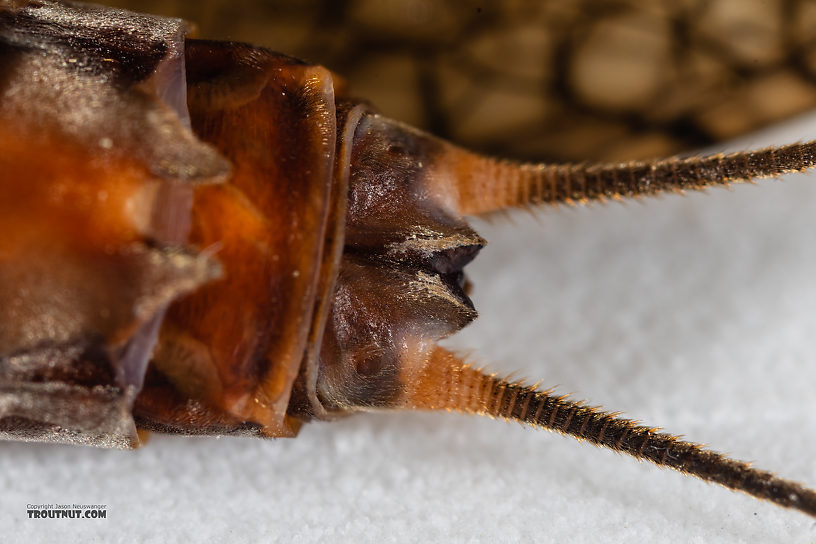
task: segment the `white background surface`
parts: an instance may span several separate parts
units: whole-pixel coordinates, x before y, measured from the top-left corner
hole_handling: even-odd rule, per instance
[[[16,542],[62,541],[149,542],[230,541],[331,542],[469,542],[473,541],[614,542],[815,542],[816,526],[810,518],[556,435],[501,422],[448,414],[378,414],[307,426],[295,440],[197,439],[158,436],[135,453],[0,442],[0,540]],[[735,189],[586,208],[547,209],[534,219],[522,214],[477,229],[491,243],[468,269],[475,288],[472,296],[482,317],[446,345],[473,349],[474,359],[504,373],[511,371],[640,419],[816,487],[816,177],[798,176]],[[107,503],[107,520],[26,520],[26,503]],[[788,129],[742,140],[737,149],[816,136],[816,118]]]

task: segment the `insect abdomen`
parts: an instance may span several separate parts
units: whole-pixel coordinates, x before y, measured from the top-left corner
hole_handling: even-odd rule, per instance
[[[170,307],[146,385],[136,404],[136,418],[145,428],[193,433],[254,431],[266,436],[293,435],[298,424],[285,416],[291,390],[303,359],[315,307],[322,272],[320,266],[337,267],[336,261],[322,260],[331,210],[340,203],[330,199],[335,178],[336,121],[333,82],[327,70],[244,44],[187,41],[187,67],[190,111],[194,132],[225,155],[235,166],[229,183],[196,189],[191,240],[199,248],[211,248],[225,268],[225,276]]]
[[[343,237],[335,206],[342,205],[342,167],[335,177],[336,116],[333,82],[329,71],[268,51],[239,44],[184,41],[184,22],[95,7],[46,2],[13,7],[0,2],[0,149],[1,221],[10,233],[0,244],[0,430],[6,438],[78,442],[123,447],[137,443],[133,416],[141,427],[181,433],[257,433],[268,436],[292,435],[297,425],[285,417],[289,397],[309,340],[318,292],[330,290],[340,254],[323,254],[327,236]]]
[[[177,110],[179,96],[163,92],[164,83],[183,70],[183,22],[93,8],[41,3],[16,8],[0,2],[0,221],[6,233],[0,243],[0,437],[28,440],[69,441],[123,447],[137,440],[130,408],[138,392],[163,313],[170,301],[220,274],[218,264],[185,246],[194,183],[212,183],[224,177],[230,167],[213,149],[197,140],[185,125],[186,110]],[[122,43],[116,30],[127,21],[131,40]]]

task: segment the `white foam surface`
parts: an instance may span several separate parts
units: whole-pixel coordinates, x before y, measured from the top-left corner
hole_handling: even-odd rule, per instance
[[[156,436],[146,447],[133,453],[52,445],[0,443],[0,541],[27,542],[359,542],[811,542],[816,540],[816,527],[810,518],[550,433],[460,415],[407,413],[356,416],[340,422],[308,425],[295,440],[195,439]],[[524,214],[476,227],[491,243],[468,269],[481,318],[445,345],[472,349],[473,359],[499,372],[525,376],[667,430],[816,487],[816,176],[799,175],[749,186],[637,202],[544,210],[534,219]],[[106,520],[29,520],[26,503],[106,503]],[[816,137],[816,117],[743,140],[730,149],[743,149]]]

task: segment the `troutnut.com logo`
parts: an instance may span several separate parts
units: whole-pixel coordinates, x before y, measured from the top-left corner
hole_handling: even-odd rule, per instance
[[[107,505],[103,504],[58,504],[26,504],[26,511],[29,519],[106,519],[107,509]]]

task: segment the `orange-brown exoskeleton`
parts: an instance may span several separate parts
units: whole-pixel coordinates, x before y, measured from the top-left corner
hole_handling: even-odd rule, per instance
[[[246,44],[186,39],[183,21],[50,0],[0,1],[0,213],[0,347],[0,435],[8,439],[79,443],[124,448],[139,445],[137,429],[180,434],[294,436],[303,422],[370,410],[449,410],[499,417],[556,431],[816,516],[816,492],[657,430],[537,388],[483,373],[436,343],[475,319],[462,271],[485,244],[463,218],[536,205],[638,197],[775,176],[816,166],[816,142],[727,155],[619,164],[520,164],[476,155],[384,117],[349,96],[343,84],[326,69]]]

